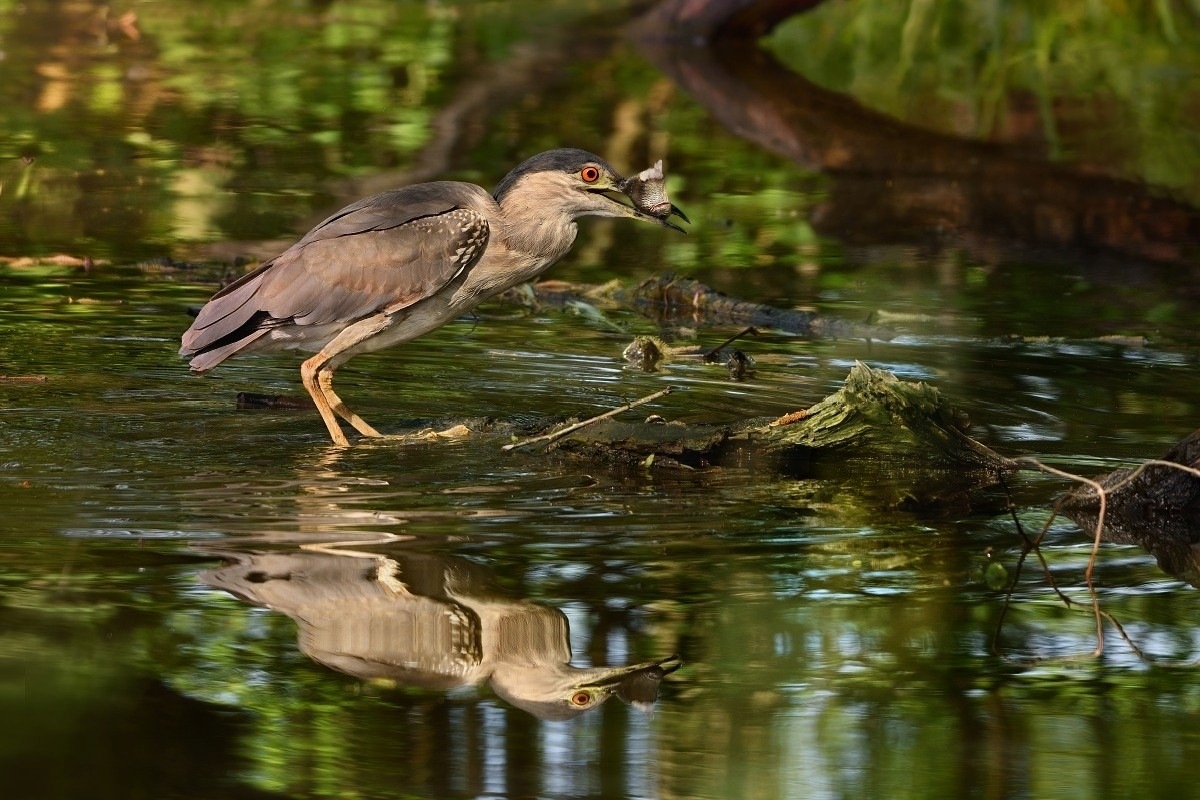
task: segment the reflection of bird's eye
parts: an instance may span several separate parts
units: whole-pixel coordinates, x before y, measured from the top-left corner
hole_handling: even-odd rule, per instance
[[[580,691],[572,695],[571,700],[572,703],[577,706],[586,706],[590,701],[590,696],[587,692]]]

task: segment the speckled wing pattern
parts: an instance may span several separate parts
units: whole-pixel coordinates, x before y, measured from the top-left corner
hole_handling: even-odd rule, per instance
[[[492,201],[482,189],[465,183],[439,182],[408,187],[359,201],[326,219],[286,251],[216,294],[203,308],[183,338],[184,356],[211,355],[193,361],[193,369],[207,370],[274,327],[290,324],[302,326],[352,322],[380,311],[396,312],[433,294],[479,260],[487,246],[490,230],[481,208]]]

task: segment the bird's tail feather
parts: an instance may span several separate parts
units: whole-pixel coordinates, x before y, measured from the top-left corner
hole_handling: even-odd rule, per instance
[[[209,347],[200,352],[193,354],[181,350],[181,354],[190,358],[189,366],[191,372],[199,374],[204,373],[214,368],[226,359],[238,352],[267,332],[268,328],[260,328],[247,335],[224,344]]]
[[[190,359],[192,372],[205,372],[268,332],[271,315],[258,307],[255,298],[264,271],[261,267],[218,293],[200,310],[192,324],[182,337],[181,355]]]

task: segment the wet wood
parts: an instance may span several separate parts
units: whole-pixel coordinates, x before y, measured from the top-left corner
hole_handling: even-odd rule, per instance
[[[737,420],[726,424],[691,424],[668,422],[655,413],[641,421],[614,418],[642,404],[664,397],[669,388],[608,412],[582,426],[577,424],[564,431],[562,421],[524,422],[518,432],[512,423],[490,419],[442,420],[437,424],[446,427],[457,422],[463,432],[485,437],[526,436],[530,439],[502,447],[507,451],[547,442],[542,451],[618,465],[693,468],[745,466],[791,474],[810,474],[822,464],[841,466],[860,474],[864,464],[874,464],[873,471],[899,475],[913,487],[921,487],[921,502],[937,501],[952,493],[993,484],[1000,474],[1018,466],[968,435],[969,419],[929,384],[904,381],[889,372],[856,363],[839,390],[814,405],[778,417]],[[312,406],[301,398],[240,393],[238,406],[281,410]]]
[[[639,35],[679,41],[694,45],[702,41],[758,39],[791,16],[819,5],[824,0],[662,0],[638,22]]]
[[[714,326],[733,325],[772,329],[799,335],[829,338],[849,338],[888,341],[897,334],[891,328],[794,309],[781,308],[730,297],[696,280],[672,275],[660,275],[629,285],[615,282],[603,285],[575,284],[559,281],[545,281],[505,293],[499,299],[511,303],[528,304],[531,300],[540,305],[567,306],[581,301],[608,308],[632,308],[659,321],[686,318],[689,323]]]
[[[963,485],[980,486],[992,484],[1002,472],[1016,469],[1016,464],[966,434],[970,422],[934,386],[900,380],[891,373],[859,363],[852,368],[841,389],[815,405],[774,419],[747,420],[728,425],[689,425],[648,421],[644,423],[610,420],[574,434],[547,449],[583,457],[632,464],[674,465],[693,468],[750,465],[790,473],[811,473],[818,461],[844,464],[851,460],[870,461],[898,474],[907,472],[915,485],[928,483],[925,478],[935,474],[945,490],[960,490]]]
[[[686,424],[653,414],[641,419],[622,419],[636,406],[664,397],[668,388],[582,423],[560,420],[525,420],[520,423],[489,418],[439,420],[430,424],[453,430],[434,433],[430,427],[388,434],[387,439],[400,443],[427,442],[445,438],[524,439],[501,447],[509,452],[522,448],[534,457],[559,456],[618,467],[692,470],[736,467],[857,484],[865,482],[872,493],[886,495],[885,505],[918,508],[970,505],[969,492],[996,484],[1002,474],[1019,468],[1017,464],[968,435],[969,420],[933,386],[901,380],[889,372],[856,363],[840,389],[814,405],[774,418],[750,418],[722,424]],[[283,410],[312,407],[306,398],[239,393],[238,407]],[[530,445],[545,444],[540,450],[529,450]]]
[[[1160,458],[1132,468],[1116,470],[1094,479],[1106,492],[1104,528],[1100,537],[1107,541],[1141,546],[1154,556],[1163,570],[1200,588],[1200,478],[1194,472],[1178,469],[1172,463],[1200,471],[1200,429],[1178,442]],[[1093,487],[1084,485],[1070,492],[1062,500],[1061,511],[1087,532],[1096,529],[1100,514],[1099,497]]]
[[[733,298],[692,279],[675,276],[659,276],[642,281],[627,292],[618,293],[618,298],[626,300],[629,305],[672,314],[684,313],[696,321],[702,320],[708,324],[735,324],[827,338],[856,338],[890,340],[895,333],[884,327],[824,316],[813,312],[780,308]]]
[[[581,429],[658,399],[672,392],[672,387],[667,387],[659,391],[650,394],[612,410],[579,422],[573,423],[552,432],[528,438],[506,445],[500,449],[506,452],[515,449],[529,446],[545,442],[552,442]]]
[[[659,420],[636,422],[610,419],[580,431],[551,445],[548,451],[565,453],[580,458],[615,464],[671,467],[704,468],[728,463],[728,446],[736,431],[735,426],[671,423]]]

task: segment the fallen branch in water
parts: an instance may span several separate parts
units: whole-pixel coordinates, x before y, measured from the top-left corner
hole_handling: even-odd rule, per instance
[[[1016,463],[998,454],[966,434],[970,421],[933,386],[899,379],[891,373],[856,362],[840,389],[814,405],[778,417],[742,419],[722,424],[685,424],[656,417],[636,423],[614,419],[618,414],[667,395],[672,389],[661,390],[588,420],[551,431],[549,422],[524,423],[521,432],[532,437],[502,446],[506,452],[545,441],[553,452],[597,463],[652,466],[658,469],[746,467],[804,477],[844,475],[867,487],[873,501],[891,507],[968,506],[970,491],[995,484],[1002,473],[1016,469]],[[241,407],[284,409],[303,406],[305,399],[241,395]],[[468,429],[483,436],[513,436],[514,423],[487,419],[466,421]],[[445,428],[464,421],[442,418],[429,424]]]
[[[652,465],[657,469],[738,467],[808,478],[844,479],[862,487],[873,503],[895,508],[961,507],[970,504],[970,492],[996,483],[1000,474],[1016,469],[1016,464],[963,433],[969,422],[934,386],[901,380],[889,372],[856,363],[839,390],[809,408],[776,418],[746,419],[727,424],[687,424],[661,421],[627,422],[609,419],[552,444],[551,450],[589,461],[631,466]]]
[[[1105,648],[1104,621],[1111,623],[1138,658],[1151,661],[1112,614],[1103,609],[1093,580],[1102,541],[1139,545],[1152,554],[1165,572],[1196,585],[1200,582],[1200,470],[1200,430],[1180,441],[1162,459],[1149,459],[1130,469],[1117,470],[1095,479],[1052,467],[1034,458],[1017,459],[1018,463],[1081,484],[1057,501],[1037,538],[1028,538],[1014,513],[1013,520],[1022,539],[1022,549],[1006,592],[992,645],[993,652],[1013,661],[1000,650],[999,639],[1025,559],[1031,551],[1038,556],[1047,583],[1068,609],[1078,604],[1055,583],[1040,547],[1054,520],[1063,514],[1072,518],[1083,529],[1091,529],[1092,545],[1084,575],[1096,628],[1096,645],[1090,656],[1101,657]]]
[[[668,386],[664,389],[638,399],[618,408],[579,422],[571,424],[560,430],[505,445],[501,448],[505,452],[543,442],[551,442],[583,428],[658,399],[672,392],[673,388]]]
[[[673,275],[660,275],[629,286],[615,281],[601,285],[548,281],[518,287],[499,296],[501,301],[528,306],[531,300],[542,306],[573,307],[582,302],[609,308],[631,308],[659,320],[685,318],[693,324],[715,325],[736,325],[771,329],[799,335],[829,338],[855,338],[888,341],[896,337],[896,331],[890,328],[793,309],[780,308],[730,297],[698,281]]]

